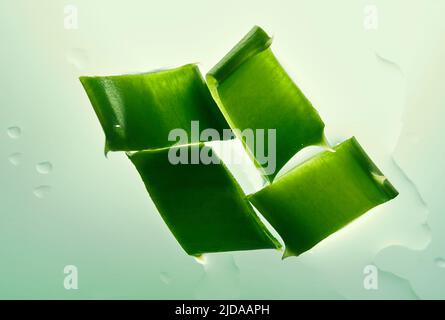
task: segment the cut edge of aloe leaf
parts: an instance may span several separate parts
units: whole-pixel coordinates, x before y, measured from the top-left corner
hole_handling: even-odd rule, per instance
[[[354,147],[354,152],[357,160],[363,167],[365,169],[369,172],[374,181],[380,186],[382,191],[384,191],[388,198],[387,202],[388,201],[393,199],[399,195],[398,191],[389,180],[377,166],[359,143],[355,137],[350,138],[351,143]]]
[[[217,88],[219,83],[225,79],[247,60],[270,47],[272,39],[260,26],[254,26],[229,52],[207,73],[205,77],[210,93],[224,116],[229,125],[232,129],[236,128],[225,108],[219,96]],[[244,143],[244,141],[239,137],[238,138]]]
[[[223,81],[241,65],[247,60],[258,53],[263,51],[270,47],[272,39],[260,26],[254,26],[220,61],[207,73],[207,76],[212,79],[216,83]]]
[[[116,78],[127,77],[140,76],[153,74],[172,73],[178,70],[179,69],[186,68],[190,68],[199,70],[197,63],[186,63],[175,67],[167,68],[161,68],[153,69],[148,71],[131,73],[116,74],[100,75],[83,75],[78,77],[81,82],[87,79],[92,78],[107,78],[111,79]]]

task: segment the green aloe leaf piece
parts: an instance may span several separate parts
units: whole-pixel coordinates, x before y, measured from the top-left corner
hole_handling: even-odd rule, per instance
[[[277,231],[284,240],[286,248],[284,256],[299,255],[355,219],[370,209],[397,196],[397,191],[368,157],[354,137],[334,147],[335,152],[327,151],[317,155],[278,178],[275,182],[249,197],[252,203]]]
[[[268,231],[257,216],[240,187],[222,162],[215,163],[215,159],[219,160],[209,147],[199,144],[155,150],[141,151],[128,155],[139,172],[151,197],[164,220],[182,247],[188,254],[197,256],[204,253],[243,250],[274,248],[279,248],[280,244]],[[211,155],[213,163],[207,164],[192,164],[193,158],[199,154]],[[185,155],[189,164],[173,164],[169,159],[169,154]]]
[[[325,144],[324,133],[324,124],[318,113],[282,67],[270,49],[271,39],[260,27],[254,27],[206,76],[207,83],[214,98],[230,126],[241,130],[248,129],[276,129],[276,171],[264,173],[271,180],[289,159],[300,150],[309,145]],[[257,165],[264,169],[265,165],[261,163],[253,147],[244,143],[250,154],[255,159]],[[268,149],[268,144],[265,145],[266,152],[273,151]]]
[[[228,126],[213,100],[197,66],[192,63],[175,69],[139,74],[97,77],[80,77],[80,80],[86,91],[106,135],[106,150],[119,151],[133,151],[147,149],[161,148],[173,145],[176,141],[168,141],[169,132],[173,129],[180,128],[185,130],[192,139],[191,128],[191,121],[199,121],[200,129],[213,128],[220,132]]]

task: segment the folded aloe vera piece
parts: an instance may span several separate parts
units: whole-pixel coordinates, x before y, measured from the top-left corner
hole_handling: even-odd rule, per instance
[[[97,77],[81,77],[80,80],[86,91],[105,133],[106,139],[106,150],[119,151],[130,151],[168,147],[177,142],[168,140],[169,132],[177,128],[184,129],[192,139],[191,128],[191,121],[198,121],[201,129],[211,128],[221,131],[228,126],[212,98],[197,66],[190,64],[175,69],[139,74]]]
[[[243,250],[274,248],[279,248],[280,244],[268,231],[258,218],[240,187],[222,162],[207,164],[191,164],[193,156],[199,154],[212,154],[212,148],[199,144],[155,150],[141,151],[128,155],[139,172],[152,199],[164,220],[182,247],[188,254],[197,256],[204,253]],[[185,155],[188,163],[173,164],[169,159],[169,155]],[[219,159],[213,154],[214,159]]]
[[[299,255],[344,226],[370,209],[397,196],[397,191],[368,157],[354,137],[334,147],[335,152],[326,151],[308,160],[277,179],[275,182],[249,197],[252,203],[277,231],[284,240],[286,248],[284,256]]]
[[[270,48],[271,39],[260,27],[254,27],[206,76],[207,83],[214,98],[230,126],[242,130],[249,129],[276,129],[276,171],[265,170],[265,175],[271,180],[289,159],[304,147],[311,145],[324,144],[324,125],[318,113],[308,100],[291,79],[275,57]],[[260,168],[265,168],[254,147],[245,143],[245,146]],[[266,154],[273,152],[266,143]]]

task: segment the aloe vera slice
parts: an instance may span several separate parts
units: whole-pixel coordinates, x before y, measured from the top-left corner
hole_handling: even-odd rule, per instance
[[[305,147],[311,145],[324,144],[324,124],[318,113],[300,90],[291,79],[275,57],[270,48],[271,38],[259,27],[255,27],[205,76],[212,95],[231,127],[243,130],[248,128],[253,129],[276,129],[276,171],[264,173],[271,180],[289,159]],[[254,149],[245,143],[250,155],[255,158],[257,166],[261,164]],[[269,151],[266,144],[266,152]],[[263,163],[261,169],[265,167]]]
[[[169,132],[173,129],[179,128],[187,131],[189,139],[193,139],[191,132],[191,121],[199,121],[200,129],[213,128],[220,132],[228,126],[212,98],[197,66],[189,64],[175,69],[139,74],[97,77],[81,77],[80,80],[86,91],[105,133],[106,139],[106,150],[119,151],[132,151],[168,147],[177,142],[168,140]],[[191,142],[197,142],[198,138]]]
[[[278,232],[285,243],[286,248],[284,256],[298,255],[314,246],[319,242],[349,223],[370,209],[397,196],[397,191],[368,157],[354,137],[340,144],[334,148],[335,152],[326,151],[308,160],[277,179],[275,182],[249,197],[250,201]]]
[[[243,250],[274,248],[279,248],[280,244],[268,231],[258,218],[240,187],[222,162],[207,164],[191,164],[191,159],[196,152],[211,154],[212,149],[202,144],[180,146],[157,150],[141,151],[128,155],[139,172],[151,197],[165,222],[184,250],[190,255],[198,256],[204,253]],[[186,152],[189,164],[172,164],[168,157],[169,153],[180,153]],[[213,154],[214,159],[219,159]]]

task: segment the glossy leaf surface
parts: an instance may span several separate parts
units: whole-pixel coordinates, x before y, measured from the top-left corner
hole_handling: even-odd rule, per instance
[[[259,211],[277,231],[283,239],[286,247],[285,256],[298,255],[314,246],[319,242],[349,223],[370,209],[397,196],[397,191],[373,163],[363,150],[355,138],[351,138],[335,147],[335,152],[327,151],[317,155],[278,178],[275,182],[249,197],[251,201]]]
[[[191,164],[192,160],[198,154],[210,155],[216,159],[216,155],[212,155],[211,148],[203,145],[191,145],[151,151],[140,151],[129,156],[139,172],[151,197],[167,225],[185,251],[191,255],[199,255],[203,253],[242,250],[277,248],[281,246],[267,230],[258,218],[239,185],[234,179],[223,163],[200,164]],[[185,155],[189,164],[173,164],[169,159],[169,154],[174,155]]]
[[[254,27],[206,76],[211,93],[231,127],[242,130],[249,129],[271,129],[276,130],[276,169],[272,172],[264,172],[271,180],[290,158],[306,146],[324,143],[324,125],[318,113],[289,76],[277,60],[269,47],[272,39],[259,27]],[[260,159],[261,153],[252,146],[245,144],[251,155],[255,158],[257,165],[265,166]],[[266,143],[264,147],[266,154],[275,152]]]
[[[106,149],[114,151],[131,151],[161,148],[173,145],[177,142],[168,140],[170,130],[178,128],[183,129],[187,132],[190,142],[198,142],[200,136],[193,138],[191,132],[191,121],[199,121],[200,129],[213,128],[220,132],[228,126],[213,100],[197,66],[190,64],[175,69],[138,74],[98,77],[81,77],[80,79],[86,91],[106,135]]]

